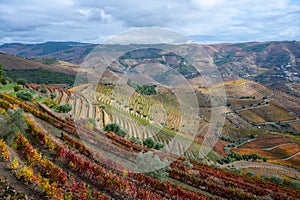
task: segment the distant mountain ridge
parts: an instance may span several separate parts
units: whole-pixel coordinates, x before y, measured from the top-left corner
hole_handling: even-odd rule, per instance
[[[0,46],[0,52],[5,53],[11,54],[22,57],[31,58],[48,58],[67,61],[72,62],[78,64],[82,62],[84,58],[96,45],[88,43],[70,42],[45,42],[47,43],[33,44],[28,44],[16,43],[4,44]]]
[[[227,79],[238,77],[246,78],[263,84],[267,86],[300,96],[300,92],[296,89],[300,86],[300,41],[272,41],[270,42],[252,42],[242,43],[204,44],[202,46],[214,60],[215,65],[217,65],[221,74]],[[18,43],[4,44],[0,46],[0,52],[28,58],[47,58],[67,61],[72,63],[79,64],[83,62],[85,57],[96,47],[99,46],[101,50],[109,53],[113,50],[122,52],[124,45],[102,45],[74,42],[45,42],[47,43],[35,44],[22,44]],[[162,49],[168,44],[158,44],[154,47],[158,49]],[[141,49],[140,53],[142,53],[145,46],[132,44],[131,47],[140,47]],[[193,47],[188,50],[193,52]]]

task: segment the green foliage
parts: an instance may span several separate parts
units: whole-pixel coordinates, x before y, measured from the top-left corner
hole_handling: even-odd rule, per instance
[[[264,157],[263,158],[263,162],[267,162],[268,158]]]
[[[131,137],[129,140],[139,145],[142,145],[142,141],[138,138],[134,137]]]
[[[146,138],[143,142],[143,144],[150,148],[154,148],[153,147],[155,143],[153,139],[151,138]]]
[[[290,183],[291,186],[296,188],[299,189],[300,189],[300,181],[295,180],[291,180]]]
[[[25,133],[26,128],[27,130],[27,125],[25,119],[23,115],[23,110],[21,109],[14,110],[8,109],[7,112],[7,116],[3,117],[0,118],[0,130],[1,128],[0,137],[3,138],[8,144],[12,144],[12,142],[15,136],[18,132]]]
[[[61,104],[63,105],[59,105],[56,107],[56,111],[62,113],[67,113],[71,111],[72,110],[72,106],[69,104]]]
[[[47,106],[47,107],[55,109],[57,105],[55,101],[51,99],[47,98],[42,102]]]
[[[129,79],[127,83],[130,87],[134,88],[136,91],[137,92],[144,95],[153,95],[157,94],[156,87],[156,85],[143,85],[133,82]]]
[[[159,180],[164,181],[168,178],[169,175],[167,171],[168,170],[170,169],[168,160],[166,159],[165,158],[162,162],[160,159],[157,155],[153,156],[153,152],[149,151],[145,153],[140,152],[137,158],[137,171],[143,173]]]
[[[26,79],[20,78],[16,80],[17,84],[24,85],[27,83]]]
[[[160,142],[156,142],[151,138],[146,138],[143,142],[144,145],[150,148],[152,148],[158,150],[163,149],[165,145],[164,144]]]
[[[52,100],[56,98],[57,97],[56,93],[52,93],[51,92],[50,97]]]
[[[278,184],[283,184],[284,180],[282,177],[276,175],[272,175],[270,178],[270,182],[271,181]]]
[[[48,92],[46,88],[41,88],[40,91],[41,93],[46,94]]]
[[[4,85],[8,84],[7,83],[6,78],[6,73],[3,68],[1,64],[0,65],[0,82]]]
[[[253,172],[249,172],[245,175],[248,176],[250,176],[251,177],[255,175],[255,173]]]
[[[21,86],[17,85],[15,86],[14,87],[14,91],[17,92],[22,89]]]
[[[182,165],[191,169],[193,168],[193,164],[190,163],[190,161],[186,160],[181,164],[184,164]]]
[[[17,97],[25,101],[28,101],[32,99],[33,97],[32,93],[31,93],[28,91],[21,90],[17,92],[16,95]]]
[[[127,133],[120,128],[118,124],[114,123],[109,123],[111,124],[107,124],[104,128],[104,131],[110,131],[115,133],[120,136],[125,137],[125,136]]]
[[[7,70],[6,72],[8,77],[9,77],[14,81],[15,81],[19,79],[26,79],[29,83],[46,84],[66,84],[73,85],[75,81],[75,78],[77,83],[82,83],[86,82],[85,79],[78,77],[78,79],[77,80],[75,75],[73,75],[59,72],[55,72],[42,69],[20,69],[16,70],[14,69],[12,70]]]
[[[93,126],[96,126],[96,122],[94,118],[87,118],[87,122],[91,123]]]
[[[230,152],[228,155],[216,161],[221,164],[226,164],[236,161],[245,160],[249,161],[247,160],[257,160],[262,159],[260,155],[255,153],[249,154],[243,154],[242,156],[239,154],[234,152]]]

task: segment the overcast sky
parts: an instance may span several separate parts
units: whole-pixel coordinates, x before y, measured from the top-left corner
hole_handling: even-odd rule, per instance
[[[28,43],[36,43],[48,41],[75,41],[84,42],[101,43],[113,35],[118,34],[124,31],[142,27],[159,27],[171,29],[175,31],[191,38],[200,43],[240,42],[247,41],[300,40],[300,0],[184,0],[130,0],[0,0],[0,44],[5,43],[19,42]]]

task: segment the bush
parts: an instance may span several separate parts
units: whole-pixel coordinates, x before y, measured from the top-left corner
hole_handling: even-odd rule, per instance
[[[33,97],[32,93],[28,92],[30,91],[26,91],[20,90],[22,91],[18,91],[16,94],[17,97],[25,101],[28,101],[32,99]]]
[[[48,92],[47,89],[43,88],[41,88],[40,92],[44,94],[46,94]]]
[[[246,176],[250,176],[251,177],[255,175],[255,173],[253,172],[247,172]]]
[[[2,138],[10,145],[11,145],[13,140],[15,136],[18,132],[26,133],[26,129],[28,128],[23,114],[23,110],[19,109],[15,110],[8,109],[7,112],[7,117],[0,118],[0,127],[1,131],[0,136]]]
[[[165,181],[169,175],[166,171],[170,169],[168,160],[166,159],[165,158],[162,162],[160,159],[157,155],[153,156],[153,152],[149,151],[145,153],[140,152],[137,158],[137,169],[135,169],[139,172],[144,173],[147,175],[160,180],[163,181]]]
[[[115,133],[120,136],[125,137],[125,136],[127,133],[120,128],[118,124],[114,123],[109,123],[111,124],[107,124],[104,128],[104,131],[110,131]]]
[[[15,86],[14,87],[14,91],[17,92],[22,89],[21,86],[17,85]]]
[[[18,79],[17,78],[17,82],[16,80],[17,84],[24,85],[28,82],[24,79],[20,79],[22,78]]]
[[[51,93],[50,97],[52,100],[56,98],[58,96],[54,93]]]
[[[146,138],[143,142],[144,145],[150,148],[157,149],[155,150],[159,150],[163,148],[164,148],[165,145],[164,144],[160,142],[156,142],[151,138]]]
[[[293,179],[290,183],[291,186],[296,188],[299,189],[300,189],[300,181],[294,180]]]
[[[187,160],[186,160],[183,162],[183,166],[187,167],[191,169],[193,168],[193,164],[192,164]]]
[[[72,110],[72,106],[69,104],[64,104],[62,105],[58,105],[56,109],[58,113],[59,112],[62,113],[67,113],[71,111]]]
[[[139,145],[142,145],[142,141],[138,138],[134,137],[131,137],[129,140]]]
[[[268,158],[264,157],[263,158],[263,162],[267,162]]]
[[[143,143],[145,145],[150,148],[154,148],[153,147],[155,143],[153,139],[151,138],[146,138]]]
[[[276,175],[272,175],[270,179],[270,181],[271,181],[278,184],[283,184],[284,180],[282,177]]]

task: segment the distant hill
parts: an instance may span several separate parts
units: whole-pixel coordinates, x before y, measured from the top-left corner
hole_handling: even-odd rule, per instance
[[[299,88],[300,86],[300,41],[277,41],[275,42],[253,42],[230,44],[232,43],[202,45],[213,59],[215,64],[219,68],[220,72],[225,80],[231,80],[241,77],[255,81],[272,88],[281,90],[294,95],[300,96]],[[94,44],[71,42],[48,42],[40,44],[22,44],[18,43],[4,44],[0,46],[0,52],[3,52],[27,58],[44,58],[61,60],[77,64],[82,63],[84,58],[98,45]],[[139,48],[142,50],[135,50],[134,54],[130,55],[128,54],[120,57],[119,61],[132,62],[134,55],[140,55],[145,54],[145,50],[143,45],[135,45],[131,44],[128,49],[134,49]],[[101,45],[97,47],[102,51],[109,53],[112,51],[119,52],[124,49],[125,45]],[[155,50],[148,49],[151,56],[158,56],[158,62],[163,62]],[[195,74],[193,71],[185,70],[185,77],[194,78]],[[158,44],[153,48],[162,49],[168,44]],[[192,47],[188,49],[193,53],[194,49]],[[181,45],[176,47],[180,49]],[[172,62],[172,59],[167,61]]]
[[[50,58],[72,62],[77,64],[82,62],[84,57],[92,50],[95,45],[93,44],[73,42],[45,42],[47,43],[35,44],[24,44],[18,43],[4,44],[0,46],[0,52],[16,55],[21,57],[32,58]]]
[[[55,60],[51,60],[52,64],[47,65],[42,63],[43,59],[39,62],[25,58],[23,58],[7,54],[0,53],[0,63],[6,71],[8,77],[15,81],[19,78],[23,78],[27,80],[27,82],[31,83],[48,84],[66,84],[70,85],[74,84],[79,66],[75,64],[70,63],[63,61]],[[50,59],[46,61],[50,63]]]

